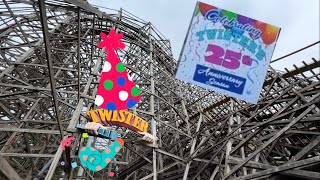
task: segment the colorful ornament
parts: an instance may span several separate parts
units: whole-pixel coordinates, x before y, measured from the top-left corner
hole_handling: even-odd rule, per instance
[[[109,177],[114,177],[114,172],[109,172]]]
[[[262,39],[265,44],[268,45],[272,44],[276,39],[278,34],[279,28],[275,27],[277,26],[270,25],[268,24],[265,29],[265,30],[262,34]]]
[[[70,137],[68,138],[67,138],[61,142],[61,146],[63,151],[65,150],[65,146],[69,147],[71,145],[71,141],[75,140],[74,139],[74,137]]]
[[[231,19],[236,20],[237,20],[237,14],[234,13],[226,10],[222,10],[221,12],[221,16],[225,16],[228,18],[226,19],[233,20]]]
[[[199,11],[200,11],[203,16],[205,16],[208,11],[214,9],[216,9],[216,7],[210,5],[200,2],[198,2]]]
[[[77,167],[77,163],[76,162],[72,162],[71,164],[72,168],[76,168]]]
[[[88,133],[83,133],[82,136],[84,138],[88,138],[89,137]]]
[[[111,161],[124,145],[124,141],[120,138],[117,138],[112,144],[112,145],[107,148],[103,151],[101,152],[94,148],[89,146],[83,147],[79,152],[79,158],[82,165],[93,171],[99,171],[105,168]]]
[[[256,21],[257,20],[251,19],[251,18],[240,15],[237,15],[237,18],[238,22],[244,25],[247,24],[253,25]]]
[[[261,30],[262,34],[264,32],[267,25],[267,24],[260,21],[256,21],[254,24],[254,27],[257,29]]]
[[[253,25],[253,27],[261,31],[261,37],[264,32],[267,24],[259,21],[256,21]],[[254,40],[257,39],[257,37],[255,38],[253,34],[251,33],[249,33],[250,37]]]

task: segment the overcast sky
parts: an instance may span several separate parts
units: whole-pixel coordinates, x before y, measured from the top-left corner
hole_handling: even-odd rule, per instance
[[[202,0],[202,2],[243,15],[274,25],[281,28],[281,32],[272,59],[275,59],[320,40],[319,33],[320,33],[319,26],[319,0],[257,0]],[[164,36],[170,40],[172,47],[174,58],[178,60],[195,5],[197,1],[193,0],[102,0],[89,0],[90,4],[116,9],[122,8],[131,13],[146,21],[150,21]],[[292,69],[292,64],[302,65],[301,60],[309,62],[312,57],[319,59],[319,44],[314,47],[278,62],[271,65],[275,68],[281,70],[285,67]]]

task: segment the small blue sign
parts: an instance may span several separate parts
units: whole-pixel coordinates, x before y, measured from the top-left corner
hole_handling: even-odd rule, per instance
[[[77,163],[76,162],[72,162],[71,164],[72,168],[76,168],[77,167]]]
[[[204,66],[197,64],[196,67],[195,74],[194,72],[193,80],[204,84],[222,89],[235,93],[239,94],[243,94],[243,90],[246,82],[245,78],[240,77],[224,72]]]

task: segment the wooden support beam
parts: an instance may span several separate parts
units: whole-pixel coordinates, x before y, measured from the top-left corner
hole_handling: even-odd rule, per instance
[[[43,0],[39,0],[38,3],[39,3],[40,17],[42,28],[46,53],[46,57],[49,75],[51,91],[53,99],[54,105],[54,112],[56,119],[57,120],[60,133],[60,139],[62,139],[64,135],[64,131],[61,122],[62,124],[62,122],[59,115],[59,111],[58,96],[56,90],[56,82],[54,78],[53,62],[51,53],[52,53],[51,49],[50,38],[49,30],[47,20],[46,10],[45,1]]]
[[[91,13],[93,13],[99,16],[100,17],[102,17],[105,13],[100,11],[99,9],[92,6],[88,2],[79,0],[64,0],[67,2],[75,5],[82,9],[83,9]]]
[[[167,166],[162,169],[161,169],[156,173],[159,174],[173,167],[178,164],[179,164],[179,162],[175,162]],[[146,180],[152,177],[153,175],[153,173],[150,174],[140,179],[141,180]]]
[[[290,163],[285,164],[280,166],[278,166],[265,170],[259,172],[254,174],[246,175],[248,176],[243,176],[235,178],[233,179],[236,180],[243,180],[257,178],[259,177],[268,175],[274,173],[286,170],[301,167],[306,165],[319,164],[320,164],[320,156],[315,156],[317,157],[310,158],[303,160]],[[318,177],[314,177],[314,179],[320,178]],[[315,175],[317,175],[316,173]]]
[[[57,165],[61,157],[63,150],[62,152],[62,148],[60,145],[55,155],[54,156],[53,160],[45,178],[45,180],[51,180],[55,171]],[[64,140],[68,137],[66,136],[62,139]]]
[[[192,177],[192,180],[195,180],[206,168],[214,159],[221,151],[226,145],[228,141],[225,141],[220,147],[217,151],[210,159],[206,164],[202,166],[200,170],[198,171],[196,175]]]
[[[289,160],[288,163],[296,161],[302,159],[304,157],[308,156],[313,150],[319,146],[320,142],[320,134],[318,137],[313,140],[298,153]]]
[[[294,168],[296,169],[289,169],[284,171],[278,172],[280,174],[294,177],[308,179],[314,180],[314,177],[320,177],[320,173],[305,170]],[[245,166],[249,168],[253,168],[263,170],[275,168],[278,166],[273,166],[271,165],[253,161],[249,161]],[[242,159],[233,157],[230,159],[230,163],[234,164],[238,164],[241,163]],[[252,172],[252,174],[255,174],[255,172]],[[277,173],[276,175],[278,175]]]
[[[229,177],[234,173],[246,163],[250,160],[257,154],[266,147],[288,130],[288,129],[301,119],[308,113],[313,109],[315,108],[315,106],[314,104],[309,107],[302,113],[297,117],[293,119],[290,123],[283,128],[275,135],[271,138],[265,143],[262,145],[256,150],[252,153],[244,160],[239,164],[233,168],[230,172],[223,177],[223,180],[227,179]]]
[[[0,131],[5,132],[13,132],[26,133],[30,133],[45,134],[55,134],[59,135],[60,133],[60,131],[56,130],[47,130],[35,129],[31,129],[15,128],[0,128]]]
[[[160,149],[156,149],[155,151],[168,156],[180,161],[184,163],[187,161],[183,158],[173,154]]]
[[[191,146],[190,155],[194,152],[196,144],[197,138],[197,136],[195,136],[191,141],[190,143],[192,144]],[[183,180],[186,180],[188,176],[188,172],[191,165],[192,161],[191,162],[189,161],[186,166],[183,178]],[[195,133],[198,133],[199,132],[201,123],[203,118],[202,119],[202,114],[200,114],[199,120],[198,120],[196,129]]]
[[[298,169],[290,169],[292,170],[288,170],[279,172],[279,174],[281,174],[297,178],[301,178],[310,180],[314,180],[318,178],[320,178],[320,173],[318,172],[314,172],[306,170]]]
[[[7,161],[4,157],[0,155],[0,172],[1,170],[3,174],[7,176],[6,177],[10,180],[23,180],[13,168]]]

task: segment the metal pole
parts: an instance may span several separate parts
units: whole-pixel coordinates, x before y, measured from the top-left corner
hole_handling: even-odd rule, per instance
[[[80,8],[78,8],[77,19],[78,17],[78,37],[76,38],[78,38],[77,42],[78,40],[77,47],[77,58],[78,66],[77,64],[78,72],[78,100],[80,100],[80,95],[81,97],[80,92],[81,94],[80,89],[80,82],[81,78],[80,69],[80,30],[81,32],[80,23]]]
[[[93,15],[92,34],[91,43],[91,47],[90,62],[90,66],[89,70],[91,75],[92,72],[93,62],[94,64],[93,60],[94,48],[95,50],[93,43],[94,43],[95,33],[95,15]]]
[[[189,169],[191,165],[192,161],[192,160],[188,162],[186,166],[183,178],[183,180],[187,180]],[[192,140],[192,144],[190,152],[190,154],[191,156],[193,152],[194,152],[197,140],[197,139],[196,135]],[[196,131],[195,133],[199,132],[201,124],[203,118],[202,117],[202,113],[200,112],[200,116],[197,124]],[[199,112],[200,110],[200,108],[198,108]]]
[[[149,34],[150,52],[150,78],[151,86],[150,103],[150,112],[152,117],[151,120],[151,125],[152,135],[156,137],[156,126],[154,118],[154,99],[155,87],[153,73],[153,46],[151,37],[151,33],[152,27],[151,29],[151,24],[149,24]],[[157,180],[157,166],[156,153],[155,148],[153,148],[153,180]],[[154,141],[153,144],[156,145],[156,141]]]
[[[245,159],[245,153],[243,145],[240,149],[240,152],[242,159]],[[236,115],[237,123],[240,124],[241,124],[241,119],[239,115]],[[247,175],[247,168],[245,167],[243,167],[243,174],[246,175]],[[239,134],[239,138],[242,139],[243,138],[242,134]],[[238,131],[241,132],[241,128],[240,127]]]
[[[228,142],[226,146],[226,150],[225,157],[226,155],[225,162],[225,174],[226,174],[230,171],[230,167],[228,163],[228,158],[229,160],[230,153],[232,146],[233,141],[231,137],[228,141]],[[231,115],[229,119],[229,124],[228,131],[229,133],[232,132],[232,128],[231,128],[233,124],[234,120],[233,122],[233,115]],[[231,98],[230,100],[230,112],[234,111],[233,110],[234,102]]]

